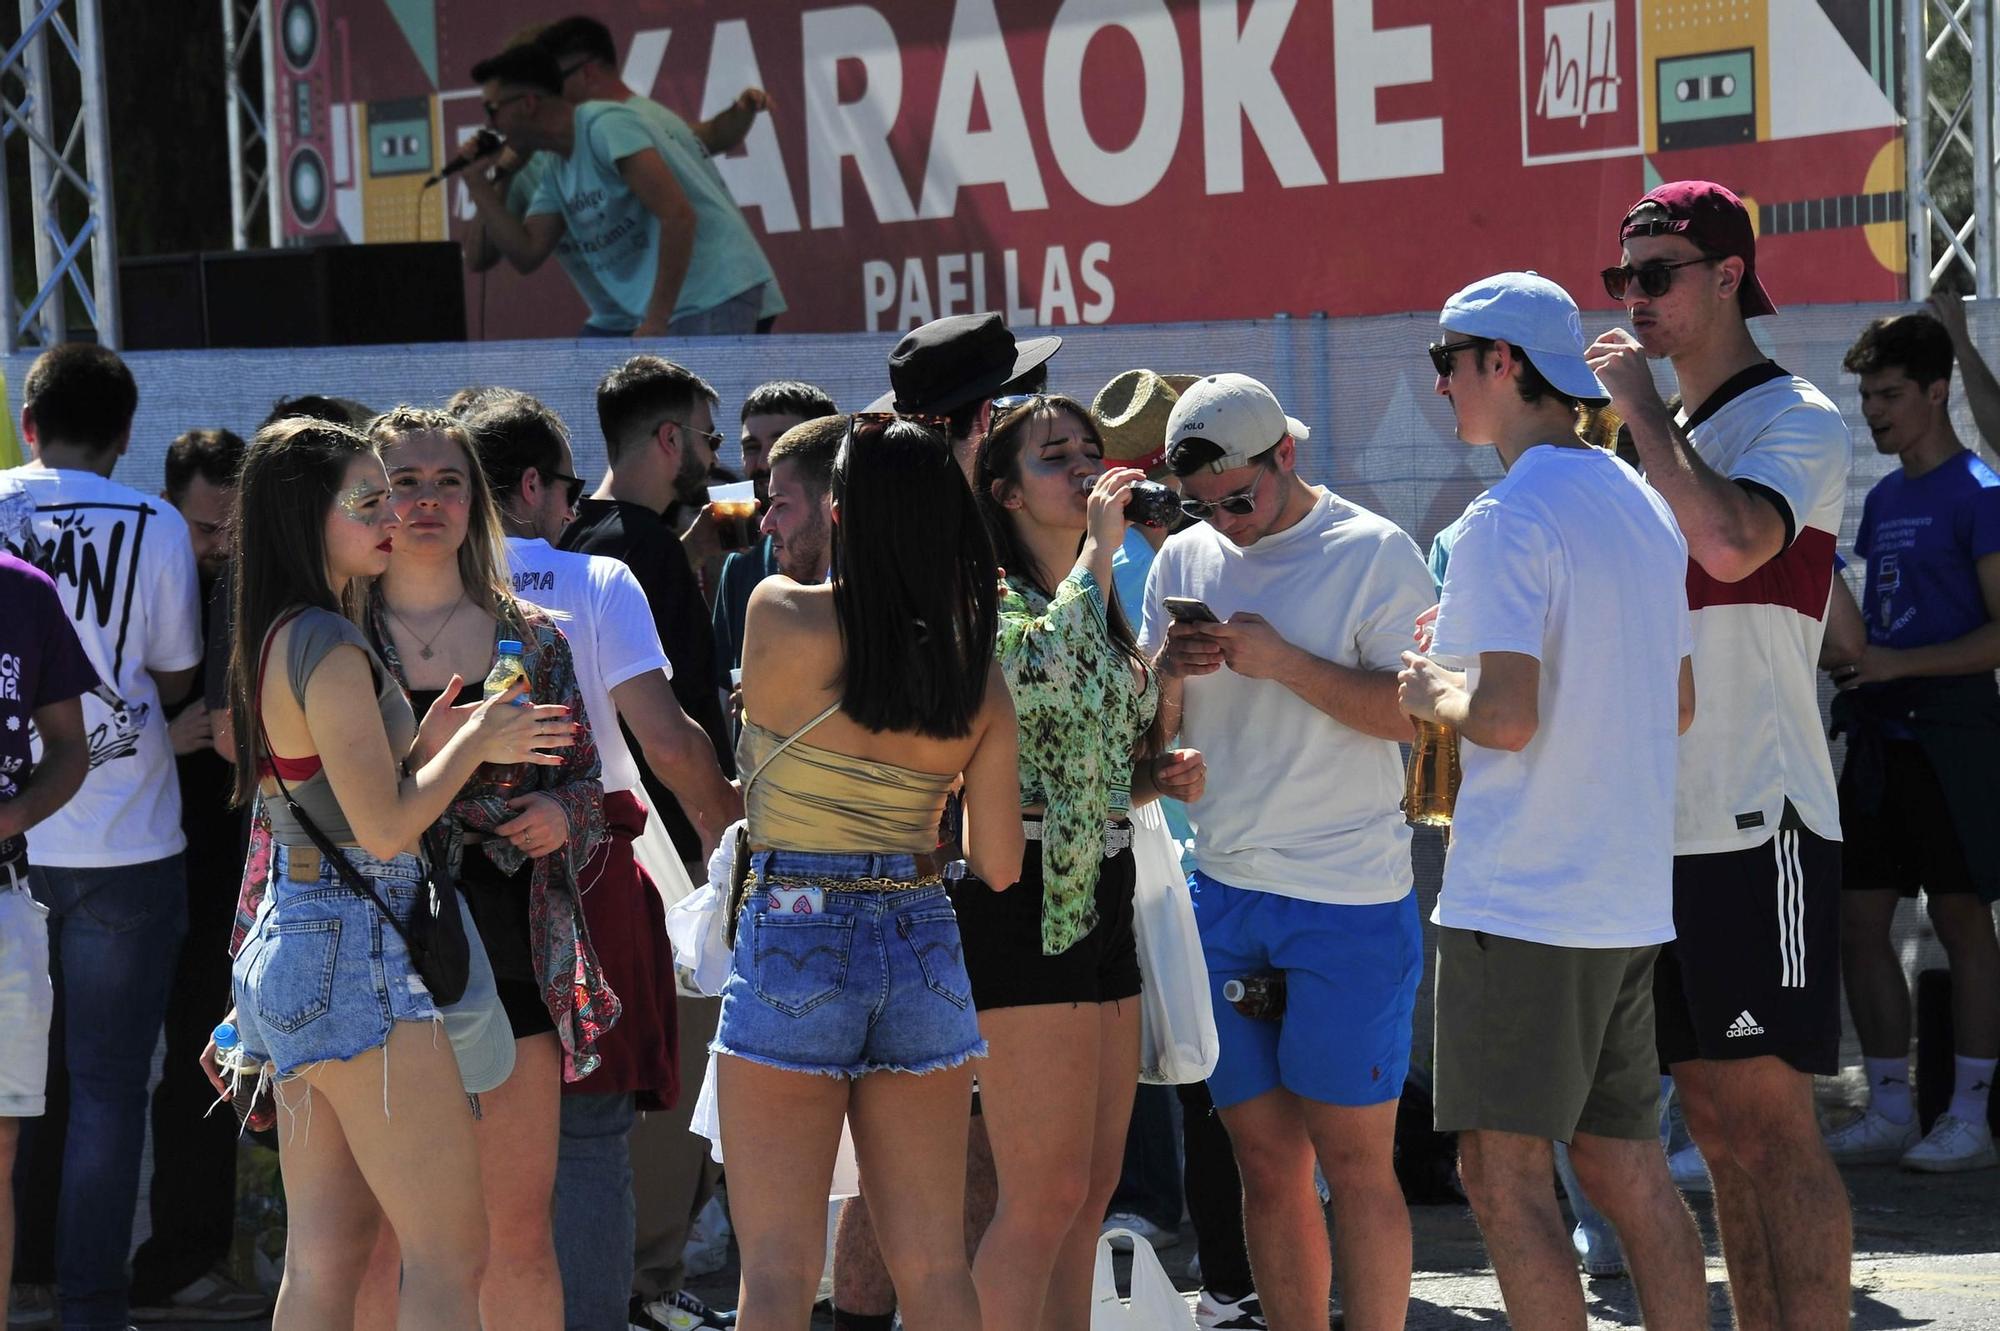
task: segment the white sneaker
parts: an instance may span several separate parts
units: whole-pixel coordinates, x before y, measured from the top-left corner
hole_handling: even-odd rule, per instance
[[[1824,1140],[1828,1152],[1836,1162],[1852,1164],[1886,1164],[1896,1162],[1919,1143],[1922,1134],[1915,1118],[1904,1124],[1896,1124],[1871,1107],[1843,1126],[1826,1134]]]
[[[1993,1167],[2000,1162],[1989,1125],[1982,1121],[1971,1121],[1946,1113],[1939,1116],[1928,1135],[1901,1156],[1900,1163],[1904,1169],[1933,1173],[1966,1171]]]
[[[1204,1288],[1200,1293],[1195,1310],[1197,1331],[1267,1331],[1267,1323],[1256,1295],[1252,1292],[1235,1301],[1222,1300]]]
[[[6,1325],[10,1328],[53,1326],[57,1319],[57,1299],[54,1285],[13,1284],[9,1292]]]
[[[1668,1156],[1668,1165],[1671,1178],[1677,1188],[1687,1192],[1707,1193],[1712,1191],[1712,1183],[1705,1161],[1696,1145],[1691,1142],[1686,1146]]]
[[[1141,1216],[1131,1213],[1114,1213],[1107,1218],[1101,1227],[1100,1233],[1118,1229],[1128,1229],[1148,1242],[1156,1251],[1177,1246],[1181,1240],[1177,1231],[1164,1228]],[[1112,1239],[1114,1249],[1130,1246],[1129,1241],[1122,1239]]]

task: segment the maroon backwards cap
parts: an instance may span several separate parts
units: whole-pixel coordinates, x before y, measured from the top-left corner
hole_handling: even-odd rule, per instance
[[[1666,183],[1646,194],[1624,217],[1620,231],[1621,242],[1632,237],[1679,233],[1707,254],[1743,259],[1744,271],[1739,290],[1739,304],[1745,319],[1777,313],[1776,308],[1756,273],[1755,234],[1746,208],[1737,196],[1722,185],[1707,181],[1691,180]]]

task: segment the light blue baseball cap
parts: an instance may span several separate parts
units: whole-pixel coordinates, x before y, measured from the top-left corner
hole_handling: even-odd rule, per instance
[[[1449,298],[1440,314],[1440,327],[1460,335],[1504,341],[1524,353],[1541,376],[1561,393],[1595,404],[1606,402],[1610,396],[1589,366],[1578,307],[1568,293],[1557,284],[1531,271],[1500,273],[1468,285]]]

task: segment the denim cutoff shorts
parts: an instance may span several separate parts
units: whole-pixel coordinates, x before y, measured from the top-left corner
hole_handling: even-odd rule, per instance
[[[290,849],[274,846],[271,884],[231,969],[238,1028],[245,1053],[270,1065],[281,1079],[324,1060],[347,1060],[386,1043],[394,1021],[438,1021],[441,1013],[413,967],[402,938],[374,903],[346,886],[331,863],[322,863],[316,881],[295,883],[289,874]],[[400,919],[407,919],[422,889],[423,867],[417,855],[407,852],[384,862],[355,847],[342,847],[345,857]]]
[[[916,878],[912,856],[764,851],[753,856],[753,879],[746,897],[712,1051],[792,1071],[857,1078],[879,1070],[927,1074],[986,1054],[972,1003],[956,916],[943,885],[888,891],[824,890],[821,913],[806,915],[773,910],[764,879]]]

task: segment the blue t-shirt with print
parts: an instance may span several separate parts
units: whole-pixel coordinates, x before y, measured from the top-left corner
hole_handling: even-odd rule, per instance
[[[733,198],[711,154],[683,117],[649,97],[636,94],[624,103],[659,127],[682,150],[679,156],[668,160],[700,215],[704,206],[712,207],[718,215],[717,235],[723,245],[740,252],[743,263],[725,269],[749,274],[759,262],[769,271],[766,257]],[[788,308],[774,274],[767,281],[761,298],[759,318],[769,318],[785,313]],[[748,286],[725,294],[724,300]]]
[[[1870,644],[1902,650],[1952,641],[1988,623],[1989,617],[1977,574],[1976,561],[2000,550],[2000,476],[1968,449],[1921,476],[1910,478],[1899,468],[1877,483],[1865,500],[1854,550],[1866,561],[1866,582],[1862,609]]]
[[[683,318],[707,311],[770,280],[771,271],[740,212],[719,181],[688,160],[686,150],[657,123],[625,103],[584,102],[574,110],[574,141],[568,156],[554,154],[527,207],[528,216],[560,214],[575,248],[557,257],[571,273],[586,272],[591,281],[577,280],[579,292],[591,306],[590,326],[606,331],[629,332],[644,321],[656,278],[660,237],[659,221],[625,182],[617,164],[647,149],[656,152],[681,184],[696,217],[690,263],[670,317]]]

